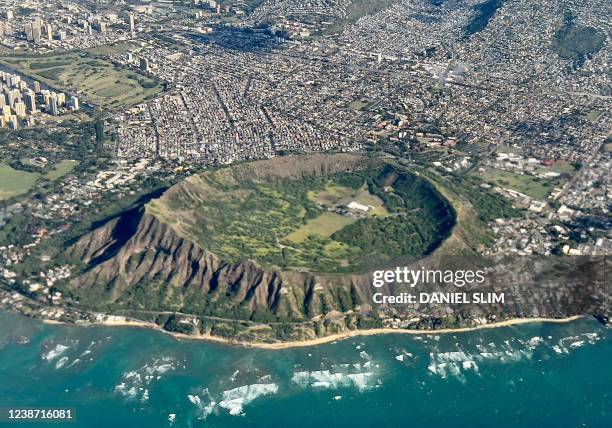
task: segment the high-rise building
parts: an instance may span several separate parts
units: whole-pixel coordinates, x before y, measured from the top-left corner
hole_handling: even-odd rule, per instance
[[[76,96],[72,96],[70,102],[72,110],[79,110],[79,101],[77,97]]]
[[[20,101],[15,103],[14,109],[17,116],[22,118],[26,116],[26,104]]]
[[[24,98],[25,100],[25,104],[29,113],[33,114],[36,113],[36,95],[32,92],[27,92]]]
[[[31,41],[32,41],[32,23],[26,23],[24,29],[26,40]]]
[[[42,33],[41,22],[43,22],[39,19],[35,19],[34,21],[25,24],[25,29],[26,39],[31,42],[37,43],[40,42]]]
[[[7,94],[7,103],[10,107],[14,107],[14,104],[19,100],[21,96],[21,92],[19,90],[15,89],[16,90],[10,90]]]
[[[47,24],[46,27],[46,34],[47,40],[51,41],[53,37],[52,27],[51,24]]]
[[[135,32],[135,23],[134,14],[132,13],[130,13],[128,18],[129,22],[130,32],[133,33]]]
[[[57,94],[53,93],[51,96],[50,103],[50,113],[53,115],[57,115],[59,114],[59,110],[58,103]]]
[[[51,100],[51,95],[50,91],[45,89],[46,90],[41,90],[40,94],[41,93],[44,103],[48,110]]]
[[[21,77],[17,75],[10,75],[9,80],[9,85],[12,87],[18,87],[21,81]]]
[[[11,21],[14,17],[12,10],[7,10],[6,9],[5,14],[7,21]]]
[[[149,62],[147,58],[142,57],[141,59],[140,57],[140,69],[143,71],[149,71]]]
[[[12,113],[10,106],[6,105],[4,106],[2,106],[2,116],[4,117],[5,121],[5,122],[9,122],[11,117]]]
[[[33,84],[34,92],[35,93],[37,94],[41,92],[40,82],[36,81],[35,80]]]
[[[33,40],[36,43],[40,42],[42,38],[42,20],[40,19],[36,19],[33,24],[32,34]]]

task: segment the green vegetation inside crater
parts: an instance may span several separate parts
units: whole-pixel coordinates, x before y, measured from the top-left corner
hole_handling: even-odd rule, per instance
[[[228,169],[193,177],[162,198],[149,203],[148,210],[170,224],[183,235],[192,238],[225,261],[237,263],[251,258],[266,267],[285,269],[304,269],[317,272],[349,272],[366,270],[402,258],[414,258],[430,252],[448,236],[454,224],[454,211],[429,183],[415,175],[389,165],[360,171],[305,176],[301,178],[239,178]]]

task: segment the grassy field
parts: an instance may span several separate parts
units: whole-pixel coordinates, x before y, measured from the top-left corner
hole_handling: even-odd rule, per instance
[[[309,199],[321,205],[328,206],[336,205],[342,201],[342,200],[351,198],[355,194],[355,190],[348,187],[343,186],[332,183],[328,183],[325,189],[317,192],[311,190],[308,195]]]
[[[604,113],[603,111],[599,110],[592,110],[586,114],[587,119],[594,123],[596,123],[599,119]]]
[[[496,151],[499,153],[512,153],[516,154],[520,152],[520,149],[516,147],[509,145],[503,144],[499,144]]]
[[[361,100],[356,100],[349,103],[348,108],[355,111],[359,111],[363,110],[367,107],[369,103],[367,101]]]
[[[553,163],[553,165],[548,168],[552,171],[560,173],[565,173],[570,174],[575,172],[576,170],[574,166],[571,163],[563,161],[558,161]]]
[[[537,199],[542,199],[546,198],[556,184],[556,180],[539,179],[533,176],[525,174],[521,174],[494,169],[487,169],[481,176],[483,180],[491,184],[516,191]]]
[[[73,52],[53,56],[23,57],[16,56],[0,57],[0,62],[15,70],[47,84],[52,87],[82,94],[87,102],[106,108],[123,107],[137,104],[158,94],[163,89],[160,81],[100,58],[108,49],[97,48],[91,51]]]
[[[53,181],[58,179],[69,173],[78,165],[78,161],[72,160],[61,160],[55,167],[55,168],[48,172],[45,177]]]
[[[28,192],[35,184],[40,175],[41,174],[24,171],[16,170],[6,164],[0,163],[0,200],[7,199]]]
[[[313,219],[307,221],[307,223],[284,238],[296,243],[303,243],[310,235],[317,235],[325,237],[330,237],[335,232],[341,229],[345,226],[352,223],[357,220],[355,218],[330,212],[326,212]]]

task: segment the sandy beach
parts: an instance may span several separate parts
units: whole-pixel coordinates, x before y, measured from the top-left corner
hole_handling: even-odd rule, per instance
[[[180,339],[186,339],[207,340],[234,345],[256,348],[274,350],[302,347],[316,346],[350,338],[362,336],[369,336],[383,334],[404,334],[417,335],[438,334],[461,333],[479,330],[506,327],[523,324],[534,323],[566,323],[580,319],[583,316],[574,316],[562,319],[540,318],[526,318],[506,320],[479,326],[451,329],[427,330],[394,329],[390,328],[382,328],[363,330],[354,330],[328,336],[300,341],[294,341],[278,343],[257,343],[234,341],[223,338],[208,335],[194,336],[170,333],[172,335]]]
[[[405,334],[416,335],[439,334],[454,334],[486,329],[500,328],[532,323],[565,323],[574,321],[584,317],[579,315],[559,319],[551,318],[518,318],[470,327],[441,329],[435,330],[424,330],[381,328],[362,330],[353,330],[323,337],[309,339],[302,341],[295,341],[272,343],[263,343],[239,341],[211,335],[191,335],[169,332],[153,323],[116,317],[101,322],[82,324],[73,324],[79,326],[137,327],[153,329],[169,335],[180,340],[201,340],[241,347],[275,350],[322,345],[350,338],[383,334]],[[55,320],[42,320],[48,324],[68,324]]]

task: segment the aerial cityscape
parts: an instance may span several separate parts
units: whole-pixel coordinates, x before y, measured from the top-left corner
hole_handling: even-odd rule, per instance
[[[585,344],[607,343],[612,293],[607,276],[612,250],[612,146],[610,48],[612,3],[602,0],[71,0],[3,0],[0,11],[0,315],[27,330],[39,319],[48,329],[70,326],[143,327],[178,340],[199,339],[199,344],[267,349],[315,346],[377,333],[441,334],[532,322],[568,323]],[[239,416],[254,397],[277,394],[278,384],[256,381],[224,392],[190,392],[188,401],[202,419],[221,410]],[[474,359],[443,360],[430,353],[428,370],[435,375],[473,370]],[[555,355],[570,354],[552,331],[549,338],[525,345],[523,355],[550,342]],[[438,272],[437,280],[407,287],[407,271]],[[604,426],[610,410],[587,419],[557,426]],[[124,376],[114,395],[129,396],[130,382],[142,392],[149,385]],[[456,285],[457,272],[482,272],[483,282]],[[192,426],[175,411],[160,426]],[[381,286],[372,286],[376,273],[397,272]],[[313,371],[297,377],[311,387],[321,381]],[[344,386],[357,385],[354,372],[344,373]],[[221,426],[241,426],[233,419],[214,422]],[[0,335],[0,352],[11,339]],[[348,410],[338,424],[351,424]],[[160,357],[157,365],[179,366]],[[363,370],[374,360],[361,356]],[[453,281],[441,279],[450,271]]]

